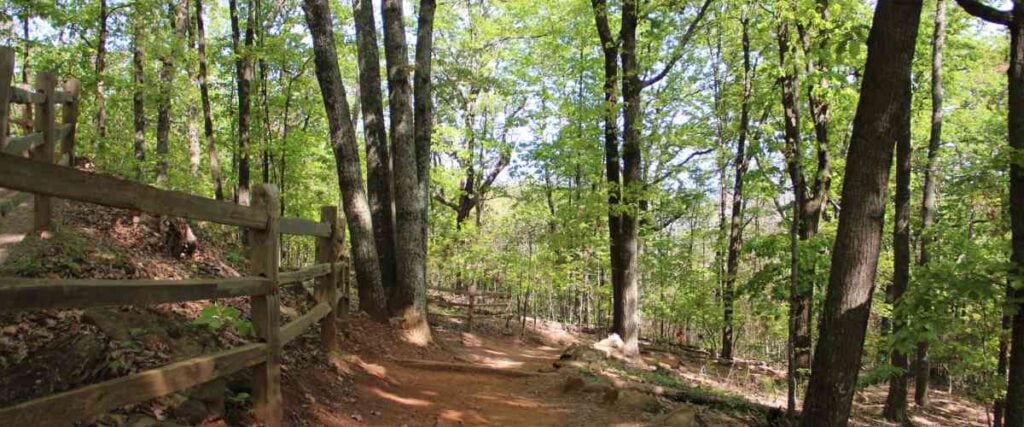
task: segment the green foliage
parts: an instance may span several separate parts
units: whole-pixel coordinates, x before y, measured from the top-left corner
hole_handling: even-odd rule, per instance
[[[253,331],[253,324],[247,320],[242,319],[238,310],[233,307],[214,303],[207,306],[202,309],[199,316],[193,320],[193,324],[204,326],[214,330],[218,330],[224,328],[228,328],[243,336],[251,335]]]

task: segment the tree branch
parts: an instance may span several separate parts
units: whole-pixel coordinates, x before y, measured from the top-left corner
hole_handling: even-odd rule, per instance
[[[1011,11],[1003,11],[985,4],[978,0],[956,0],[957,3],[969,14],[988,22],[1008,26],[1013,20]]]
[[[682,57],[686,48],[703,19],[709,7],[713,0],[705,0],[697,15],[688,27],[682,38],[680,39],[676,54],[671,58],[662,71],[650,78],[644,80],[640,83],[644,88],[652,85],[665,78],[674,66]]]

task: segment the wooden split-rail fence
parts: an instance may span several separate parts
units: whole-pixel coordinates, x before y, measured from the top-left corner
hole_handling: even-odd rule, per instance
[[[179,217],[241,227],[246,231],[251,269],[245,277],[174,280],[120,280],[0,278],[0,312],[54,309],[79,309],[101,306],[160,304],[233,297],[248,297],[251,305],[250,316],[259,341],[87,386],[0,409],[0,425],[9,426],[70,425],[117,409],[183,390],[253,367],[253,400],[257,414],[266,425],[277,426],[282,424],[281,367],[282,347],[319,322],[322,345],[327,353],[338,348],[336,319],[348,306],[349,285],[346,259],[340,249],[344,236],[336,206],[323,206],[320,221],[279,217],[279,192],[272,184],[255,187],[251,206],[242,206],[73,169],[74,140],[78,98],[78,82],[69,79],[59,91],[53,74],[40,73],[34,90],[10,84],[14,63],[13,50],[0,48],[0,187],[35,195],[36,230],[50,227],[49,199],[53,197],[158,215]],[[316,264],[293,272],[279,272],[281,234],[316,236]],[[290,323],[280,326],[280,289],[315,279],[315,306]],[[10,103],[31,104],[35,107],[34,133],[12,137],[7,136]],[[63,125],[55,125],[53,111],[55,104],[63,104]],[[61,140],[61,161],[54,162],[54,142]],[[28,150],[29,159],[19,155]]]
[[[466,330],[472,330],[474,317],[503,316],[510,316],[510,294],[505,292],[489,291],[478,290],[474,284],[463,290],[436,288],[428,288],[431,293],[429,300],[434,302],[441,306],[445,305],[464,308],[465,313],[462,317],[466,318]]]

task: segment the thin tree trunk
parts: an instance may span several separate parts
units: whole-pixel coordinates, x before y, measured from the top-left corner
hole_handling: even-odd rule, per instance
[[[801,144],[800,112],[796,71],[796,64],[788,57],[793,53],[789,43],[789,24],[784,21],[777,28],[777,40],[781,67],[784,71],[781,80],[785,149],[784,155],[794,194],[794,204],[799,208],[799,214],[792,220],[796,221],[800,240],[808,240],[813,234],[807,210],[807,189],[802,160],[803,154]],[[811,352],[811,327],[813,284],[791,279],[791,294],[790,313],[792,328],[793,353],[792,364],[789,368],[797,378],[803,377],[810,366]],[[799,271],[795,270],[790,273],[799,276]]]
[[[910,76],[922,6],[922,1],[879,0],[868,41],[868,55],[846,164],[859,166],[847,170],[842,194],[843,208],[840,214],[828,289],[821,321],[820,336],[814,356],[811,376],[805,400],[802,422],[804,426],[845,425],[849,418],[853,394],[861,360],[880,248],[888,184],[895,141],[902,136],[909,117],[911,91]]]
[[[192,0],[195,2],[198,44],[199,78],[204,124],[204,132],[208,154],[208,161],[216,200],[224,200],[223,184],[214,134],[208,78],[208,69],[206,55],[206,47],[202,0]]]
[[[316,72],[330,129],[330,141],[334,153],[345,215],[348,224],[353,258],[359,289],[360,308],[377,321],[386,321],[388,317],[386,296],[381,283],[381,276],[374,239],[371,214],[363,188],[357,143],[338,63],[333,30],[333,20],[327,0],[303,0],[303,8],[313,42]]]
[[[101,152],[104,147],[107,134],[107,130],[106,126],[107,116],[105,101],[105,91],[104,76],[106,67],[106,63],[108,28],[108,9],[106,0],[100,0],[99,3],[100,8],[99,13],[99,32],[97,42],[95,62],[95,70],[97,79],[96,94],[96,140],[93,145],[97,152]]]
[[[902,312],[901,305],[902,298],[909,284],[911,256],[910,237],[911,161],[912,151],[909,119],[902,124],[904,128],[896,141],[896,184],[894,230],[893,234],[894,256],[893,278],[891,287],[893,312],[892,317],[892,337],[898,337],[906,322],[906,315]],[[908,355],[899,349],[892,349],[889,363],[900,371],[890,378],[890,387],[883,413],[887,420],[902,424],[907,421],[907,390],[910,373]]]
[[[197,68],[188,70],[191,86],[188,98],[186,116],[186,122],[189,158],[189,169],[190,175],[193,179],[199,176],[201,161],[201,145],[197,121],[198,111],[194,97],[195,93],[193,88],[199,88],[200,84],[200,79],[198,67]],[[191,51],[196,49],[196,24],[192,21],[188,11],[188,0],[184,0],[183,3],[185,9],[186,20],[183,24],[187,28],[188,38],[188,47]]]
[[[943,115],[942,110],[943,104],[942,67],[943,59],[942,54],[945,41],[946,13],[946,0],[937,0],[932,43],[932,66],[931,70],[932,84],[931,89],[932,103],[931,126],[928,150],[928,158],[925,174],[921,212],[922,222],[919,253],[917,263],[921,266],[926,266],[929,261],[929,246],[932,240],[928,234],[935,221],[937,200],[936,181],[938,151],[941,145]],[[918,343],[914,365],[915,369],[915,401],[918,406],[928,405],[928,387],[930,380],[930,365],[928,361],[928,343],[923,341]]]
[[[250,117],[251,104],[250,98],[253,69],[250,53],[253,43],[255,24],[254,8],[250,5],[247,15],[247,27],[245,31],[244,50],[241,45],[241,33],[238,12],[237,0],[230,0],[229,5],[231,22],[233,51],[236,57],[235,61],[236,71],[236,88],[238,105],[237,126],[238,138],[237,147],[238,151],[237,172],[238,181],[236,195],[237,203],[245,206],[249,205],[250,193],[250,156],[249,149],[251,140]]]
[[[733,305],[735,281],[738,273],[740,253],[742,244],[742,234],[744,210],[743,182],[748,163],[746,151],[746,143],[750,119],[750,105],[752,94],[752,75],[749,30],[749,17],[741,16],[743,59],[743,94],[735,160],[735,177],[733,185],[733,196],[725,284],[723,290],[724,323],[720,358],[731,361],[733,357]]]
[[[178,43],[184,41],[184,33],[187,27],[187,0],[178,0],[177,5],[172,0],[168,5],[173,12],[168,18],[169,26],[173,35],[170,48],[165,51],[161,57],[160,88],[160,96],[158,106],[157,137],[156,152],[157,156],[156,171],[156,184],[166,184],[168,177],[168,170],[169,138],[171,123],[171,115],[175,69],[174,58],[179,52]]]
[[[622,267],[620,263],[621,241],[621,216],[619,206],[621,195],[621,187],[619,149],[617,121],[619,108],[618,104],[618,41],[614,40],[608,21],[608,8],[606,0],[591,0],[595,16],[596,25],[601,42],[604,61],[604,81],[603,85],[604,101],[603,109],[604,123],[604,146],[605,172],[608,189],[608,213],[610,273],[613,292],[613,302],[612,331],[617,333],[622,330],[623,311],[622,298]]]
[[[383,110],[379,55],[375,21],[372,0],[353,0],[357,41],[359,69],[359,95],[362,113],[368,179],[367,186],[368,199],[373,219],[376,245],[378,252],[383,285],[391,300],[395,284],[395,242],[391,163]]]
[[[133,92],[133,104],[134,154],[136,162],[136,180],[142,180],[143,174],[143,163],[145,159],[145,133],[146,121],[145,117],[144,70],[144,57],[142,20],[141,5],[136,4],[133,19],[133,81],[134,85]]]

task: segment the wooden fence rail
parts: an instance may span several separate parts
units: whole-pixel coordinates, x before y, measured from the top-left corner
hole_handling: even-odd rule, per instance
[[[429,288],[429,290],[439,293],[445,293],[458,296],[465,297],[467,302],[454,302],[441,300],[446,304],[451,306],[462,307],[465,309],[466,329],[472,331],[474,317],[491,316],[501,316],[506,315],[511,303],[507,300],[512,296],[507,292],[481,291],[477,290],[475,285],[471,285],[465,291],[437,288]],[[505,308],[499,312],[485,311],[478,311],[487,308]]]
[[[0,46],[0,186],[36,196],[35,230],[50,229],[49,198],[56,197],[116,208],[130,209],[155,215],[182,217],[245,228],[251,267],[248,277],[169,280],[36,279],[0,277],[0,311],[78,308],[112,305],[139,305],[249,296],[251,318],[259,342],[181,361],[166,366],[1,408],[0,417],[4,426],[23,426],[67,424],[97,416],[123,406],[139,403],[254,367],[253,399],[258,416],[269,426],[281,426],[283,417],[280,376],[281,348],[319,322],[323,347],[328,353],[337,349],[337,311],[346,312],[349,291],[347,259],[337,251],[345,237],[335,206],[323,206],[319,222],[296,218],[279,218],[280,195],[273,185],[262,184],[254,189],[252,206],[246,207],[73,169],[79,82],[70,79],[57,91],[55,78],[47,73],[39,73],[35,90],[20,86],[11,86],[14,64],[13,50]],[[281,234],[316,237],[317,264],[292,272],[279,272]],[[315,305],[293,322],[280,326],[280,286],[316,280]],[[35,103],[34,134],[8,138],[10,103]],[[55,125],[54,104],[63,104],[63,125]],[[62,160],[55,164],[54,144],[61,140]],[[19,157],[27,149],[30,158]]]

